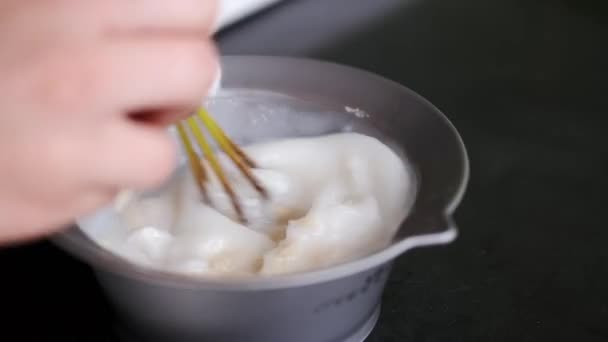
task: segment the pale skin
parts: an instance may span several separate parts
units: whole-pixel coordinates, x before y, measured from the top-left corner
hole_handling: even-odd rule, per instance
[[[202,101],[215,77],[218,64],[217,54],[211,36],[218,5],[214,0],[85,0],[0,0],[0,245],[46,236],[59,230],[75,218],[89,213],[111,201],[120,189],[146,189],[162,183],[173,169],[176,159],[176,146],[166,133],[166,126],[187,114]]]

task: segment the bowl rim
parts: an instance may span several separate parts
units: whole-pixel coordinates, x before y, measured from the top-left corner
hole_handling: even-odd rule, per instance
[[[228,55],[221,57],[222,62],[252,59],[262,59],[296,63],[304,62],[342,69],[347,72],[360,74],[365,77],[382,81],[393,86],[425,106],[439,118],[454,135],[461,161],[461,178],[456,190],[443,208],[433,213],[426,212],[419,215],[431,215],[431,221],[444,231],[407,237],[383,249],[361,258],[320,269],[297,273],[280,275],[215,278],[196,277],[143,267],[129,262],[105,250],[95,251],[79,242],[74,231],[81,230],[74,224],[68,230],[51,237],[51,241],[96,269],[166,287],[195,290],[200,289],[222,291],[270,290],[304,286],[332,281],[370,270],[388,263],[398,256],[416,247],[447,244],[453,241],[457,236],[457,228],[452,217],[454,212],[464,197],[470,176],[470,169],[468,156],[464,142],[453,124],[435,105],[414,91],[396,82],[373,73],[353,67],[331,62],[308,58],[284,57],[256,55]],[[412,212],[410,216],[417,215]]]

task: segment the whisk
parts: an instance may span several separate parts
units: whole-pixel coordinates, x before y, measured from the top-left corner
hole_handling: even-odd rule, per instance
[[[190,168],[203,197],[209,204],[210,200],[207,191],[206,185],[209,179],[203,161],[196,152],[191,141],[191,135],[217,178],[228,196],[238,220],[243,224],[247,223],[241,204],[213,148],[207,139],[206,135],[199,125],[202,124],[220,148],[238,168],[240,172],[264,199],[268,199],[268,193],[253,174],[251,170],[257,167],[253,160],[236,144],[228,137],[206,109],[200,107],[195,114],[175,125],[188,158]]]

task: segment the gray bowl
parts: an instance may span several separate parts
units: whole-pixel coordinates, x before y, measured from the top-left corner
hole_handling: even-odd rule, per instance
[[[394,258],[415,247],[446,244],[454,240],[458,233],[451,217],[463,195],[468,177],[468,162],[464,146],[456,130],[437,108],[412,91],[388,80],[360,70],[318,61],[272,57],[224,57],[223,62],[223,93],[209,103],[210,109],[230,134],[241,144],[288,136],[316,135],[340,131],[355,131],[379,137],[405,156],[415,175],[416,185],[410,205],[402,210],[410,212],[391,244],[383,250],[358,260],[307,273],[242,280],[203,280],[146,269],[129,263],[100,248],[77,228],[58,236],[55,242],[93,266],[100,282],[128,327],[145,341],[173,341],[320,342],[363,341],[373,327],[378,316],[380,299]]]

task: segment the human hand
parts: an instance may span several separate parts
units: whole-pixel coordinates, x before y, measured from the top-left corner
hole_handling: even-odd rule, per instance
[[[86,214],[111,200],[119,189],[146,189],[161,183],[172,171],[175,161],[175,146],[167,134],[165,126],[196,107],[205,96],[218,66],[215,48],[211,38],[217,3],[211,0],[185,0],[163,1],[137,0],[60,0],[46,1],[0,0],[0,146],[0,241],[15,241],[48,234],[77,217]]]

